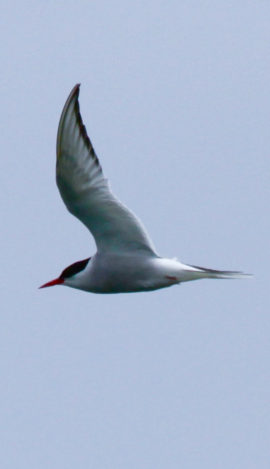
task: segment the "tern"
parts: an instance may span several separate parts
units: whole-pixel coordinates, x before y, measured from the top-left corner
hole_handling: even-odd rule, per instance
[[[216,270],[184,264],[175,259],[164,258],[159,256],[141,221],[124,205],[112,193],[108,180],[104,177],[101,165],[89,138],[80,113],[79,102],[79,94],[80,86],[78,83],[72,90],[66,102],[61,115],[58,129],[56,151],[57,155],[56,172],[56,181],[61,196],[68,210],[88,228],[94,237],[97,249],[96,255],[74,263],[63,270],[59,277],[41,286],[41,288],[57,285],[63,285],[93,293],[121,293],[150,291],[168,287],[188,281],[206,278],[223,279],[241,278],[249,275],[241,272]]]

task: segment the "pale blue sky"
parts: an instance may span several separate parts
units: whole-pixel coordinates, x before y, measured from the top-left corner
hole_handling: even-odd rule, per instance
[[[2,267],[1,272],[2,300],[0,332],[0,416],[0,466],[4,469],[48,468],[157,469],[268,469],[270,460],[269,292],[270,60],[270,3],[265,1],[136,1],[11,1],[2,8],[0,17],[1,61],[1,110]],[[38,286],[56,276],[68,265],[93,253],[95,246],[86,229],[66,211],[55,185],[55,142],[58,122],[63,105],[71,89],[78,82],[82,83],[80,99],[82,116],[104,169],[116,194],[143,220],[160,254],[179,258],[185,262],[214,268],[242,270],[256,274],[255,280],[235,281],[200,281],[152,293],[100,296],[60,287],[38,291]]]

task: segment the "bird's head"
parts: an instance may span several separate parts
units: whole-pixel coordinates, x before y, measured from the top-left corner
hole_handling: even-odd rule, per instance
[[[59,277],[40,286],[39,288],[43,288],[52,286],[57,285],[61,285],[69,284],[70,287],[71,285],[71,281],[77,274],[85,269],[88,263],[91,258],[87,258],[87,259],[75,262],[63,270]]]

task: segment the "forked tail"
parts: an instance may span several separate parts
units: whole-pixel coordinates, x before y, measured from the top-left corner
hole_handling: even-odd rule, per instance
[[[236,271],[226,271],[210,269],[192,265],[191,267],[195,268],[198,272],[199,273],[201,278],[207,278],[228,279],[236,279],[247,278],[251,278],[254,276],[251,274],[247,274],[242,272]]]

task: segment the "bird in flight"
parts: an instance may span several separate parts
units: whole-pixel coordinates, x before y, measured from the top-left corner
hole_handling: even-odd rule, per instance
[[[63,270],[59,277],[41,286],[41,288],[57,285],[63,285],[93,293],[116,293],[150,291],[168,287],[183,282],[206,278],[215,278],[220,279],[245,277],[249,274],[233,271],[223,271],[183,264],[175,259],[164,258],[159,256],[141,221],[124,205],[112,193],[108,180],[104,177],[101,165],[89,138],[81,117],[78,98],[80,86],[78,83],[70,93],[62,112],[58,129],[56,175],[57,185],[67,209],[89,229],[95,239],[97,250],[96,254],[91,257],[74,263]]]

